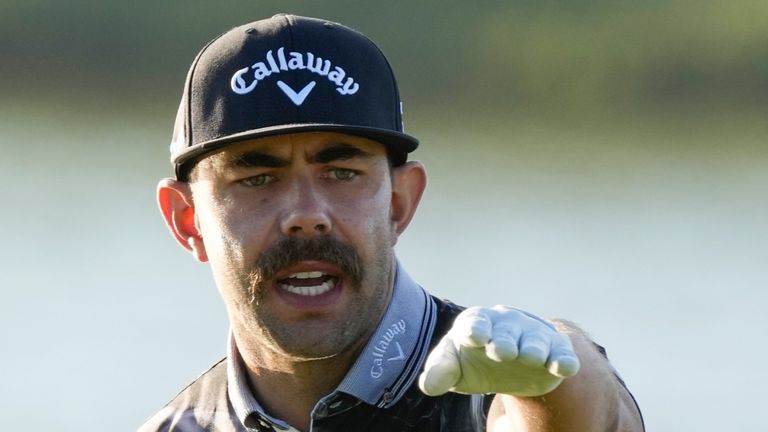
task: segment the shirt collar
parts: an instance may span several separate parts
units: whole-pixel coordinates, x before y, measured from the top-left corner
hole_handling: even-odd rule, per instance
[[[286,422],[270,416],[265,412],[255,398],[250,389],[248,378],[244,363],[237,347],[234,335],[230,330],[230,336],[228,342],[227,381],[228,384],[227,389],[228,395],[237,416],[244,425],[248,427],[253,427],[249,424],[253,421],[260,421],[267,420],[280,429],[285,430],[290,430],[291,428]],[[251,417],[252,413],[257,413],[260,415]]]
[[[426,357],[435,323],[436,315],[436,306],[425,290],[414,282],[397,261],[394,288],[391,301],[381,321],[355,363],[336,390],[345,392],[369,404],[384,407],[392,405],[401,397],[416,378]]]
[[[396,403],[416,379],[426,357],[436,320],[436,305],[426,291],[412,280],[398,261],[396,262],[394,288],[391,300],[382,318],[372,336],[354,364],[334,393],[343,392],[369,404],[381,407],[388,407]],[[265,413],[250,390],[244,365],[233,335],[230,331],[227,368],[228,382],[228,394],[237,415],[247,427],[250,415],[257,412],[261,418],[267,420],[280,429],[291,430],[288,424]]]

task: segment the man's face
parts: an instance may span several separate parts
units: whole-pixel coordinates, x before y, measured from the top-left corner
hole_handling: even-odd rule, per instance
[[[392,216],[392,183],[384,146],[371,140],[338,133],[303,133],[254,140],[234,145],[204,159],[198,164],[191,186],[196,223],[217,284],[226,304],[234,330],[258,337],[263,346],[282,354],[304,359],[329,357],[359,346],[367,337],[386,308],[392,289],[393,247],[398,231]]]

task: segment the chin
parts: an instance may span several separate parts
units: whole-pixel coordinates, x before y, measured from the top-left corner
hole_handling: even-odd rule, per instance
[[[294,326],[285,332],[271,332],[271,338],[277,349],[287,356],[297,360],[312,361],[334,358],[354,350],[361,343],[362,335],[349,333],[349,326],[332,326],[332,328],[320,329],[321,325],[317,323],[307,323],[301,326]]]

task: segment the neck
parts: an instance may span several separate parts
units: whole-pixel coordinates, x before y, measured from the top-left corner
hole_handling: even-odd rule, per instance
[[[251,341],[248,337],[240,338],[235,331],[235,338],[248,375],[250,387],[259,403],[266,412],[289,423],[293,427],[303,431],[309,431],[312,411],[318,401],[335,390],[341,382],[361,351],[367,339],[355,348],[331,357],[320,359],[305,359],[289,358],[285,354],[267,350],[257,341]],[[286,404],[286,395],[291,399]],[[279,393],[274,389],[280,389]]]

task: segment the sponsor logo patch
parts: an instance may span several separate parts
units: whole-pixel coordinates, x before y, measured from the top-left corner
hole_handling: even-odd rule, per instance
[[[385,366],[387,362],[396,361],[402,361],[406,358],[401,345],[397,340],[400,336],[406,333],[406,324],[404,320],[400,320],[390,326],[385,331],[376,342],[373,347],[371,353],[373,357],[372,364],[370,371],[370,376],[375,379],[379,378],[383,375]]]
[[[306,70],[326,79],[331,84],[336,86],[336,91],[343,96],[356,94],[360,87],[359,83],[341,67],[333,64],[331,60],[321,58],[310,52],[286,52],[284,47],[280,47],[274,53],[272,49],[267,52],[264,59],[256,62],[250,66],[244,67],[236,71],[230,79],[230,87],[233,92],[239,95],[246,95],[253,91],[261,81],[274,74],[298,70]],[[311,81],[303,85],[300,89],[294,88],[279,79],[276,84],[281,91],[297,106],[301,106],[316,86],[317,81]]]

